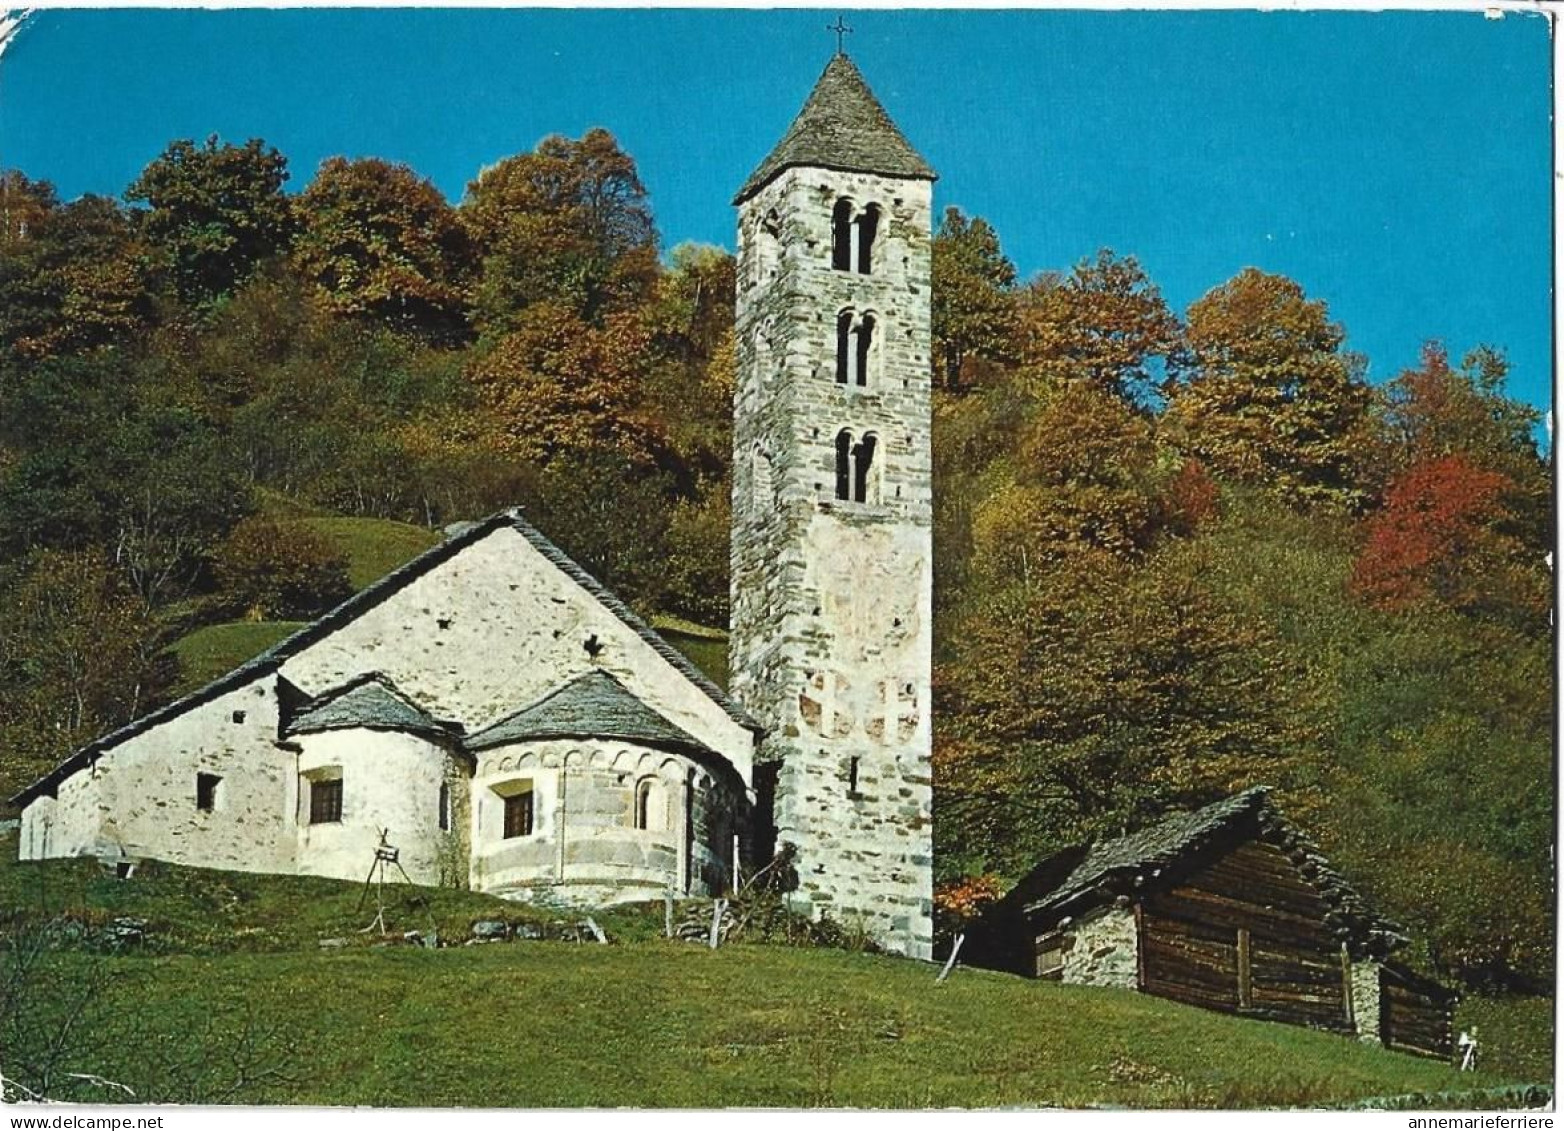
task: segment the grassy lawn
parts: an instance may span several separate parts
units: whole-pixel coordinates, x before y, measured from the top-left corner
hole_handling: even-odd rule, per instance
[[[363,589],[441,541],[440,533],[421,527],[389,520],[339,517],[306,517],[291,520],[322,538],[346,557],[349,563],[349,578],[354,590]]]
[[[1474,995],[1464,997],[1456,1012],[1456,1030],[1475,1031],[1479,1044],[1479,1062],[1486,1071],[1510,1079],[1542,1082],[1552,1080],[1554,1069],[1554,999],[1546,997],[1505,996],[1500,998]]]
[[[171,648],[180,662],[180,678],[174,689],[176,695],[186,694],[235,668],[303,627],[303,622],[242,621],[205,626],[182,637]]]
[[[92,924],[127,914],[148,920],[148,943],[119,955],[57,950],[14,1016],[53,1016],[90,988],[68,1068],[125,1082],[142,1098],[284,1103],[443,1106],[853,1106],[876,1107],[1023,1106],[1235,1107],[1321,1105],[1374,1096],[1480,1088],[1516,1079],[1491,1060],[1489,1072],[1461,1075],[1438,1063],[1367,1047],[1335,1035],[1223,1016],[1127,992],[1055,985],[961,968],[941,987],[927,964],[831,950],[736,944],[718,950],[661,939],[659,908],[610,910],[596,915],[612,943],[522,942],[441,948],[377,947],[358,931],[374,915],[356,883],[148,865],[122,882],[88,859],[17,864],[11,834],[0,843],[0,932],[64,914]],[[575,921],[578,917],[460,891],[388,887],[391,929],[437,927],[447,940],[461,940],[475,919]],[[237,1095],[224,1090],[237,1072],[255,1081]],[[321,937],[348,938],[345,948],[321,949]]]
[[[729,676],[728,657],[728,643],[726,635],[703,629],[699,634],[681,630],[663,618],[654,618],[654,625],[661,636],[673,647],[682,654],[719,687],[727,689]]]
[[[141,864],[132,879],[121,880],[91,857],[17,863],[15,833],[0,840],[0,931],[8,920],[42,922],[63,915],[95,926],[122,915],[146,920],[150,937],[146,949],[158,953],[212,953],[314,949],[321,938],[343,938],[352,946],[369,946],[375,940],[361,933],[375,915],[375,894],[363,899],[363,884],[315,877],[289,877],[182,867],[151,861]],[[394,932],[435,930],[446,939],[464,940],[472,922],[481,919],[539,923],[578,922],[580,915],[524,905],[466,891],[387,884],[387,927]],[[612,939],[637,940],[660,936],[663,912],[660,903],[654,908],[615,908],[595,916]]]
[[[205,1055],[221,1062],[249,1041],[289,1077],[244,1096],[250,1102],[440,1106],[859,1106],[863,1107],[1028,1106],[1234,1107],[1327,1104],[1361,1097],[1481,1086],[1499,1081],[1307,1030],[1225,1017],[1122,991],[1069,987],[963,970],[941,987],[922,964],[833,951],[735,945],[714,952],[689,944],[651,941],[624,945],[519,942],[433,951],[403,948],[287,953],[121,957],[64,956],[73,983],[102,981],[92,1008],[107,1017],[135,1019],[112,1043],[84,1051],[79,1069],[137,1085],[139,1048],[171,1046],[199,1032]]]

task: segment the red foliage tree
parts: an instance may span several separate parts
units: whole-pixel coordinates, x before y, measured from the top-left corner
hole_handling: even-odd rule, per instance
[[[1503,496],[1514,486],[1507,476],[1477,467],[1462,455],[1452,455],[1416,463],[1388,486],[1384,507],[1368,521],[1366,541],[1350,581],[1356,594],[1383,608],[1402,608],[1431,598],[1459,611],[1469,612],[1499,604],[1532,608],[1538,595],[1527,591],[1523,544],[1502,530],[1509,517]]]

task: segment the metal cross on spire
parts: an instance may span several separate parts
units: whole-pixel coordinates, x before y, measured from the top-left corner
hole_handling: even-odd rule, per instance
[[[845,55],[843,39],[843,35],[852,33],[854,29],[845,24],[843,17],[839,13],[835,25],[826,25],[826,30],[835,32],[837,39],[837,55]]]

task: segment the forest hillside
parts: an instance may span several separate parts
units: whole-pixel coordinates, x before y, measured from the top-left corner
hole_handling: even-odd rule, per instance
[[[1540,990],[1553,985],[1552,484],[1534,410],[1508,397],[1502,352],[1446,353],[1433,326],[1421,358],[1374,360],[1400,376],[1372,387],[1326,301],[1292,280],[1249,268],[1174,311],[1133,255],[1103,250],[1057,272],[1021,280],[989,223],[950,208],[935,233],[933,278],[936,500],[936,866],[947,923],[969,913],[1048,851],[1256,784],[1274,785],[1276,801],[1384,911],[1411,930],[1420,967],[1469,986]],[[10,796],[78,745],[189,688],[214,648],[264,648],[276,623],[307,621],[458,522],[520,504],[534,524],[643,613],[726,626],[734,260],[721,248],[662,245],[632,157],[603,129],[576,139],[554,137],[480,172],[454,206],[416,170],[379,159],[328,159],[296,193],[286,158],[263,142],[173,141],[118,198],[59,200],[50,185],[13,170],[0,175],[0,795]]]

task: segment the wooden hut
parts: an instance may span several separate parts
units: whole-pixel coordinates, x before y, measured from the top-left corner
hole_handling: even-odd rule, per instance
[[[1311,843],[1277,813],[1262,786],[1192,812],[1174,814],[1137,833],[1065,850],[1042,862],[971,927],[961,959],[979,966],[1068,982],[1129,988],[1213,1010],[1349,1033],[1398,1049],[1449,1058],[1454,993],[1389,962],[1389,956],[1407,941],[1398,928],[1375,914]]]

